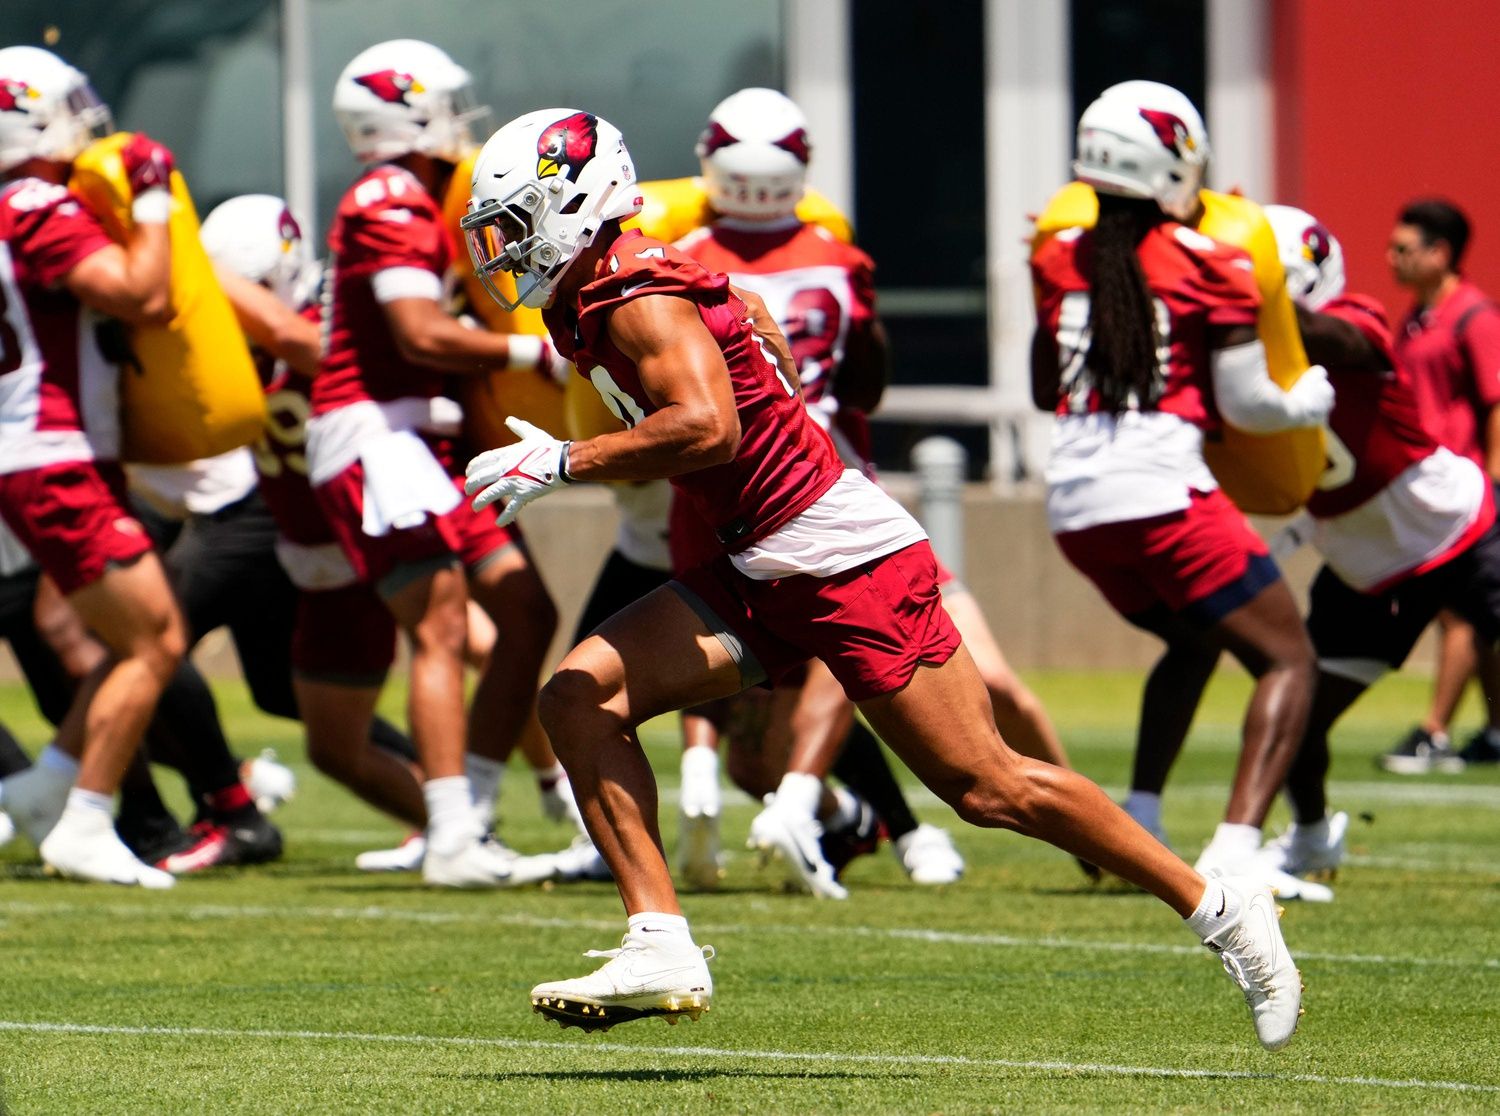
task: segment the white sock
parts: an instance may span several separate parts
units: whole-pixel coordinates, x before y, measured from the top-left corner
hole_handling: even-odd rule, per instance
[[[428,845],[440,853],[453,853],[478,835],[471,788],[467,776],[450,776],[426,781],[423,785],[423,794],[428,814]]]
[[[1161,827],[1161,795],[1147,791],[1131,790],[1121,807],[1144,828],[1154,832],[1159,831]]]
[[[822,796],[823,782],[817,777],[807,773],[788,772],[783,777],[776,791],[775,800],[778,807],[804,814],[810,818],[816,819],[819,804]]]
[[[505,770],[505,763],[470,753],[465,758],[465,768],[473,804],[481,826],[488,829],[493,821]]]
[[[1215,851],[1222,862],[1232,864],[1255,853],[1261,847],[1262,833],[1260,827],[1250,825],[1224,822],[1219,824],[1208,846]]]
[[[684,939],[691,944],[691,936],[685,916],[653,912],[643,912],[629,916],[628,927],[631,932],[642,931],[667,935],[669,941]]]
[[[859,820],[859,799],[845,787],[835,787],[832,792],[835,802],[835,808],[831,816],[823,822],[827,829],[837,831],[852,827]]]
[[[67,775],[70,781],[78,776],[79,764],[77,759],[60,749],[54,744],[48,744],[36,760],[39,767]]]
[[[80,835],[90,835],[107,832],[113,834],[113,815],[114,801],[113,796],[84,790],[75,787],[69,793],[56,828],[68,830]]]
[[[1243,903],[1242,897],[1236,892],[1223,886],[1218,879],[1209,879],[1203,897],[1194,912],[1184,920],[1201,940],[1207,940],[1238,919]]]
[[[715,749],[705,746],[693,746],[683,750],[680,764],[681,784],[683,793],[682,806],[684,812],[692,816],[718,816],[721,810],[721,798],[719,784],[719,758]]]

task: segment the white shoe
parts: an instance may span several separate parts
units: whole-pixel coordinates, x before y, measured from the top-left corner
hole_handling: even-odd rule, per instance
[[[71,879],[157,889],[171,888],[176,883],[173,875],[142,863],[120,840],[108,815],[70,813],[58,823],[38,847],[46,870]]]
[[[354,862],[358,870],[366,872],[416,872],[422,867],[426,850],[426,839],[421,833],[414,833],[405,839],[399,846],[389,849],[372,850],[358,854]]]
[[[768,804],[752,821],[746,846],[760,852],[763,866],[774,856],[779,856],[795,875],[796,882],[818,898],[846,899],[849,893],[837,880],[835,872],[824,856],[820,845],[821,827],[815,819],[778,807],[774,796],[768,796]]]
[[[597,881],[608,881],[613,879],[613,874],[590,839],[585,835],[580,835],[566,848],[551,855],[555,866],[555,878],[560,882]]]
[[[1325,876],[1332,879],[1345,856],[1345,841],[1349,818],[1347,812],[1338,812],[1325,818],[1321,824],[1303,826],[1293,823],[1284,834],[1266,843],[1259,852],[1258,859],[1265,866],[1295,876]]]
[[[927,885],[941,885],[953,883],[960,879],[965,867],[965,862],[954,846],[948,833],[943,829],[925,823],[899,838],[893,844],[893,851],[912,882]]]
[[[297,783],[295,774],[290,767],[280,762],[276,752],[271,749],[265,749],[257,756],[242,762],[240,770],[241,779],[261,813],[269,815],[295,795]]]
[[[2,848],[12,840],[15,834],[15,826],[7,814],[0,812],[0,848]]]
[[[1259,854],[1260,850],[1232,859],[1224,859],[1211,843],[1200,855],[1194,866],[1195,871],[1204,876],[1218,875],[1248,878],[1270,889],[1278,900],[1326,903],[1334,900],[1334,891],[1325,884],[1291,875],[1262,859]]]
[[[500,843],[486,837],[473,840],[452,851],[439,852],[429,841],[422,865],[423,880],[427,885],[457,888],[504,888],[539,882],[552,876],[555,869],[552,856],[524,857]]]
[[[72,783],[72,776],[39,764],[35,764],[4,780],[0,798],[15,827],[22,832],[36,845],[40,845],[61,817]]]
[[[618,950],[588,950],[584,956],[609,958],[606,964],[585,977],[539,984],[530,991],[533,1010],[565,1027],[578,1026],[586,1031],[607,1030],[616,1024],[659,1015],[674,1025],[683,1014],[696,1021],[702,1012],[710,1010],[713,986],[706,962],[714,956],[713,946],[696,946],[687,935],[646,929],[627,932]]]
[[[1226,971],[1242,989],[1260,1042],[1268,1050],[1280,1050],[1290,1042],[1301,1014],[1302,981],[1298,971],[1288,951],[1279,926],[1280,913],[1268,888],[1250,878],[1222,877],[1218,881],[1225,889],[1237,892],[1243,899],[1240,919],[1203,942],[1212,951],[1219,955]]]

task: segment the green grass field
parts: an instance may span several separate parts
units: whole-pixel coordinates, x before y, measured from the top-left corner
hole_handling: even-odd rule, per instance
[[[845,904],[787,895],[739,847],[754,809],[746,797],[728,790],[724,833],[732,854],[722,892],[684,899],[698,939],[717,947],[715,1008],[696,1024],[633,1023],[600,1036],[561,1031],[530,1012],[526,992],[535,981],[586,972],[582,950],[617,945],[624,921],[612,886],[597,884],[491,894],[426,892],[410,879],[357,875],[353,854],[399,837],[398,830],[308,769],[295,727],[254,714],[237,685],[218,688],[230,734],[244,754],[272,745],[299,769],[301,792],[277,817],[288,837],[288,856],[276,866],[187,878],[168,894],[112,890],[42,879],[24,839],[0,851],[0,1112],[613,1112],[1500,1111],[1500,772],[1411,779],[1385,775],[1371,765],[1427,701],[1425,679],[1390,679],[1358,706],[1335,738],[1334,802],[1359,817],[1332,906],[1289,906],[1283,924],[1307,983],[1304,1024],[1290,1049],[1272,1056],[1257,1047],[1239,992],[1169,910],[1140,894],[1087,886],[1067,856],[1010,835],[965,829],[923,790],[916,799],[924,819],[952,827],[970,868],[961,884],[937,891],[910,886],[886,851],[850,866]],[[1036,675],[1078,766],[1117,793],[1126,779],[1139,681],[1134,675]],[[1194,856],[1222,810],[1247,686],[1230,675],[1216,683],[1168,796],[1164,823],[1180,850]],[[568,835],[540,817],[529,776],[515,767],[503,795],[504,836],[528,852],[559,846]],[[676,765],[670,724],[648,736],[664,785],[664,828],[671,841]],[[46,738],[23,693],[0,688],[0,715],[34,748]]]

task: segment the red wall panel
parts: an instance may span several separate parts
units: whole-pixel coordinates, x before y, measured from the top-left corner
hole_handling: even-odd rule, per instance
[[[1500,22],[1495,5],[1484,0],[1272,0],[1273,75],[1276,103],[1277,201],[1302,206],[1326,222],[1344,246],[1351,288],[1375,294],[1395,313],[1403,312],[1410,299],[1389,277],[1383,247],[1400,204],[1419,194],[1448,196],[1468,213],[1473,230],[1464,270],[1493,296],[1500,297]]]

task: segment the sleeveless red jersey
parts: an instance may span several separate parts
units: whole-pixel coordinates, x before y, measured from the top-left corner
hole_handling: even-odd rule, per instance
[[[838,405],[832,394],[832,381],[844,359],[848,339],[852,332],[868,328],[875,315],[874,264],[863,251],[839,240],[819,225],[799,223],[783,228],[749,230],[716,225],[697,230],[679,242],[678,247],[710,271],[726,273],[733,284],[759,294],[786,337],[798,369],[804,401],[823,421],[837,428],[866,465],[872,453],[869,423],[863,412]]]
[[[1153,409],[1177,416],[1208,431],[1222,425],[1213,398],[1207,334],[1209,326],[1255,325],[1260,302],[1250,257],[1244,250],[1218,242],[1178,223],[1164,222],[1145,234],[1136,251],[1155,304],[1160,345],[1158,353],[1160,391]],[[1032,272],[1037,294],[1039,324],[1054,334],[1065,362],[1057,410],[1059,414],[1097,412],[1102,406],[1087,364],[1092,232],[1082,229],[1068,229],[1050,238],[1032,258]]]
[[[442,392],[443,372],[410,361],[401,355],[371,283],[374,274],[393,268],[410,268],[430,272],[443,281],[453,262],[453,248],[438,204],[410,171],[384,163],[372,168],[347,191],[339,204],[329,235],[330,261],[324,296],[325,350],[313,393],[313,414],[321,414],[361,400],[389,401],[401,398],[431,398]]]
[[[1328,442],[1329,465],[1306,506],[1313,516],[1328,518],[1350,511],[1377,494],[1413,464],[1433,454],[1439,443],[1424,427],[1411,374],[1395,359],[1393,338],[1381,304],[1365,295],[1346,295],[1326,305],[1321,312],[1354,325],[1384,357],[1386,372],[1327,370],[1335,392],[1335,404],[1327,425],[1333,436]]]
[[[821,497],[842,474],[842,466],[826,434],[808,417],[801,398],[782,375],[774,359],[750,325],[748,308],[730,291],[727,276],[712,273],[676,249],[630,229],[610,245],[602,276],[581,289],[574,305],[548,308],[543,317],[559,351],[589,377],[611,411],[630,426],[658,410],[641,385],[636,365],[612,344],[606,327],[609,314],[634,297],[668,294],[690,300],[722,352],[732,383],[741,431],[739,447],[733,461],[671,478],[676,490],[715,532],[725,552],[734,552],[768,535]]]
[[[261,437],[252,447],[260,482],[260,492],[282,536],[292,542],[309,546],[323,545],[337,541],[315,496],[309,479],[306,452],[306,424],[312,410],[310,401],[314,379],[256,349],[254,353],[266,396],[267,421]],[[321,313],[315,304],[301,311],[302,316],[316,323]]]
[[[0,188],[0,378],[0,472],[18,471],[63,461],[117,456],[116,370],[100,356],[81,302],[61,285],[66,276],[87,257],[113,243],[81,199],[63,186],[26,177]]]

